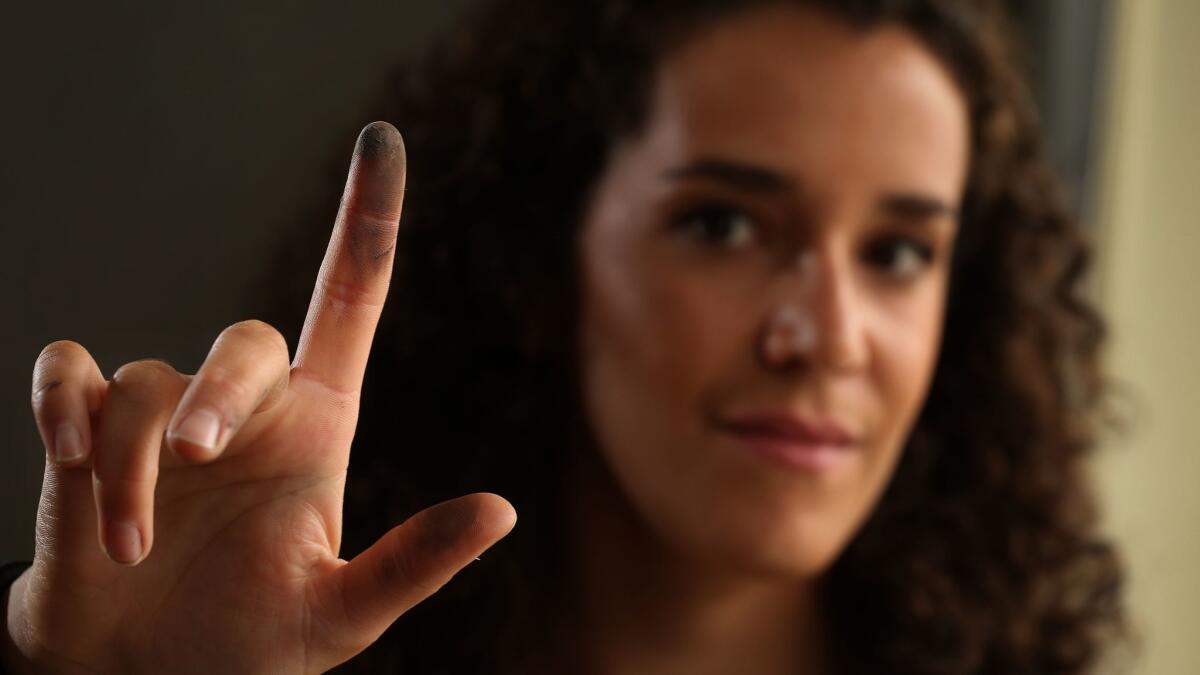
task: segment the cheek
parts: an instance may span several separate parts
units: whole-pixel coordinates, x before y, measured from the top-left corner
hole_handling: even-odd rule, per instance
[[[686,271],[667,257],[625,250],[616,245],[604,247],[602,242],[589,254],[584,287],[584,344],[590,396],[605,398],[605,409],[615,406],[632,408],[636,405],[642,427],[673,425],[677,434],[700,422],[702,384],[729,367],[730,360],[738,357],[744,335],[743,305],[700,275]]]
[[[665,257],[642,252],[641,257],[614,247],[597,246],[585,252],[583,294],[583,381],[586,411],[599,452],[625,495],[660,533],[681,530],[697,494],[710,493],[712,476],[719,475],[703,452],[705,385],[727,370],[743,349],[735,304],[701,275],[689,274]]]
[[[898,454],[925,398],[940,345],[942,327],[943,297],[940,281],[929,284],[919,295],[897,303],[878,313],[872,333],[873,373],[884,416],[879,425],[877,442],[891,454]]]

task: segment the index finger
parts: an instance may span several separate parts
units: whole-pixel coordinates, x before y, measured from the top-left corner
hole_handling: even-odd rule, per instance
[[[295,373],[312,378],[338,392],[356,392],[360,389],[372,340],[389,286],[405,184],[406,156],[403,141],[398,131],[387,122],[373,122],[363,129],[358,138],[333,232],[321,267],[292,365]]]

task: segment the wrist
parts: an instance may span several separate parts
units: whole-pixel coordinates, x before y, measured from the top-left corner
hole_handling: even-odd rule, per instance
[[[0,588],[0,606],[3,610],[3,625],[0,631],[0,673],[7,675],[32,675],[35,671],[33,664],[19,648],[17,643],[18,633],[23,626],[19,604],[23,591],[28,564],[5,565],[3,571],[11,574],[17,571],[15,567],[19,566],[24,568],[12,583],[4,583]]]

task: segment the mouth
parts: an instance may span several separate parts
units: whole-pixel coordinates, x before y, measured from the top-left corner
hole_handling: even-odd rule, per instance
[[[858,437],[836,422],[803,417],[793,413],[780,411],[752,414],[714,420],[714,427],[721,435],[731,439],[748,452],[776,465],[806,472],[825,473],[844,465],[857,455],[861,444]]]

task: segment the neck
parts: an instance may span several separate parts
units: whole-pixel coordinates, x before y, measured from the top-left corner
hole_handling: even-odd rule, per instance
[[[814,584],[808,580],[755,577],[670,547],[647,526],[596,459],[583,459],[568,472],[574,488],[567,491],[573,527],[569,537],[578,585],[572,602],[578,615],[579,646],[590,671],[596,675],[753,672],[766,675],[827,672]]]

